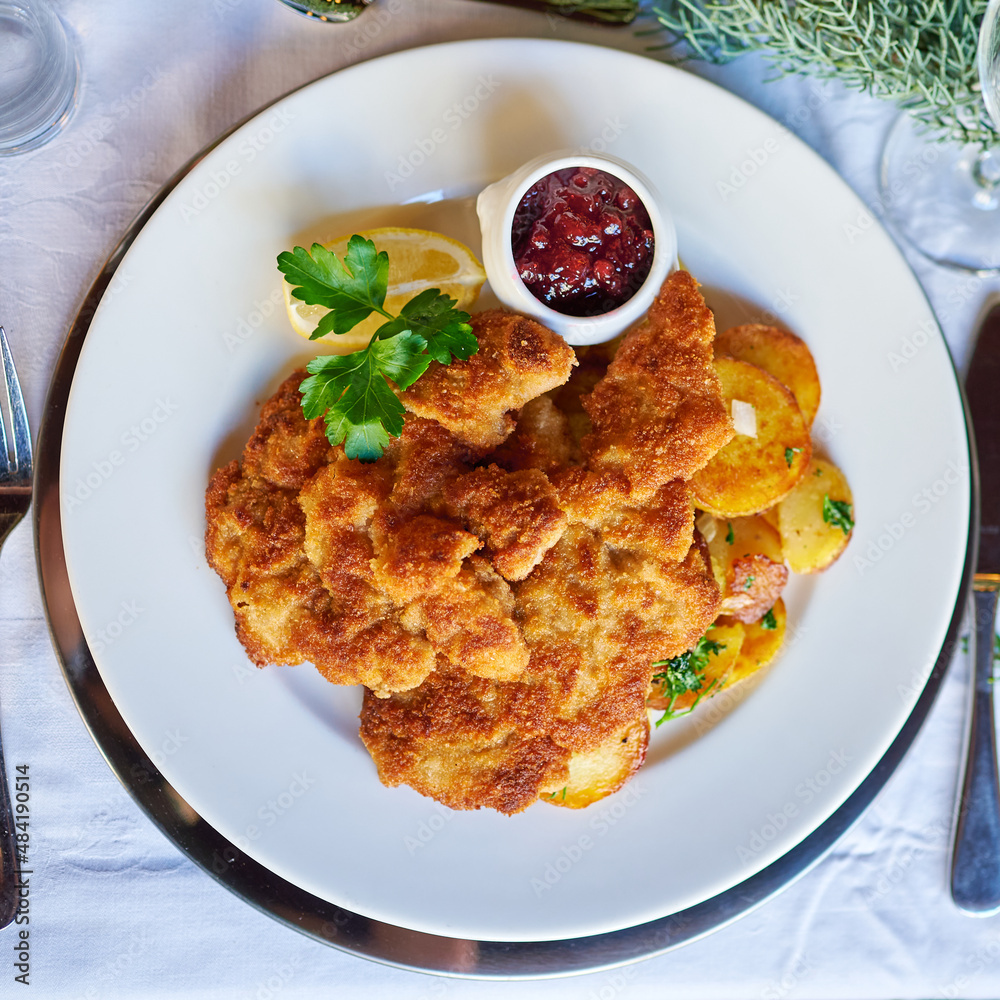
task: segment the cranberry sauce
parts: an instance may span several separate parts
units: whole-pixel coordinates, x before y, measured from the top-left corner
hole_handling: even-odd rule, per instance
[[[571,167],[546,175],[527,191],[514,213],[511,235],[513,255],[520,279],[537,299],[563,315],[594,316],[611,311],[630,299],[648,275],[653,261],[654,238],[648,212],[632,189],[616,177],[592,167]]]

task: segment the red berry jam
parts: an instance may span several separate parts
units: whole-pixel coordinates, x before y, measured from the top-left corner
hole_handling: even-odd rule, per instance
[[[514,261],[521,280],[537,299],[562,314],[576,316],[595,316],[611,311],[629,300],[646,279],[653,261],[654,239],[649,214],[633,190],[619,179],[599,169],[581,166],[562,169],[543,177],[525,193],[514,214],[511,236]]]

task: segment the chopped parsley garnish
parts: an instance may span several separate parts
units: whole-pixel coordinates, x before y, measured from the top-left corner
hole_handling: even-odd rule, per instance
[[[794,459],[794,455],[802,451],[802,447],[786,447],[784,453],[786,464],[789,468],[792,466]]]
[[[850,533],[854,526],[851,504],[843,501],[834,501],[830,499],[829,494],[824,494],[822,514],[824,522],[834,527],[840,527],[846,535]]]
[[[653,667],[663,668],[653,675],[653,682],[659,684],[661,692],[670,699],[662,717],[656,722],[656,727],[668,720],[690,713],[704,696],[711,692],[719,682],[718,677],[705,689],[705,673],[711,656],[716,655],[727,647],[723,644],[702,636],[693,648],[672,659],[654,662]],[[673,710],[677,699],[688,692],[697,692],[697,698],[688,708]]]
[[[728,524],[728,529],[725,541],[730,545],[734,545],[734,532],[731,520],[726,524]]]
[[[743,585],[743,589],[747,592],[751,588],[755,580],[755,575],[751,574],[746,577]]]
[[[765,630],[777,630],[777,624],[773,608],[772,606],[760,619],[760,627]]]
[[[327,438],[333,446],[344,442],[346,457],[369,461],[378,460],[391,437],[402,432],[405,409],[386,380],[405,390],[424,374],[432,360],[448,365],[454,356],[465,360],[479,349],[466,313],[455,308],[457,302],[436,289],[426,289],[405,304],[397,317],[383,308],[388,288],[388,255],[369,240],[354,234],[342,259],[316,242],[309,251],[299,246],[278,256],[278,267],[292,286],[292,296],[308,304],[327,307],[310,340],[332,333],[342,335],[375,312],[386,318],[365,349],[349,354],[318,356],[306,366],[310,376],[301,383],[303,413],[308,420],[324,416]]]

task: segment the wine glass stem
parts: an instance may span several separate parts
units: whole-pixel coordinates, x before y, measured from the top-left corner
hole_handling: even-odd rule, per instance
[[[973,175],[976,183],[986,191],[991,193],[1000,183],[1000,157],[994,149],[985,149],[978,155],[973,168]]]

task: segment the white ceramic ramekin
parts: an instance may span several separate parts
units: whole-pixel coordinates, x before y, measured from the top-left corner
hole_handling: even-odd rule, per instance
[[[477,208],[482,236],[483,262],[492,290],[500,301],[510,309],[533,317],[562,336],[571,345],[579,346],[604,342],[613,339],[645,314],[668,274],[677,267],[677,240],[673,221],[659,194],[648,179],[624,161],[608,156],[561,151],[536,158],[501,180],[484,189],[478,197]],[[630,299],[610,312],[588,317],[568,316],[551,308],[535,297],[520,279],[514,261],[511,234],[514,214],[524,194],[540,179],[560,169],[579,166],[596,168],[620,179],[633,189],[649,214],[654,238],[654,254],[650,271],[645,281]]]

